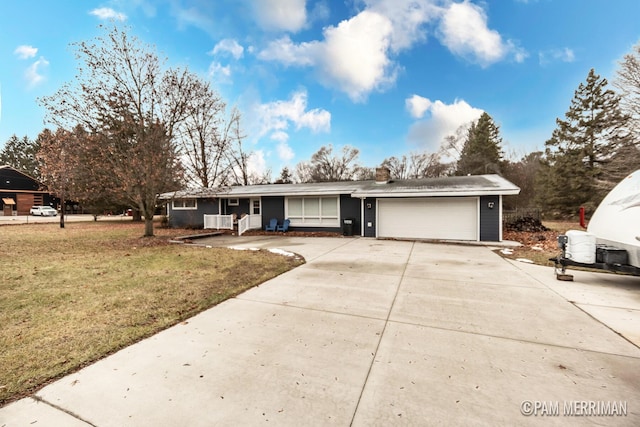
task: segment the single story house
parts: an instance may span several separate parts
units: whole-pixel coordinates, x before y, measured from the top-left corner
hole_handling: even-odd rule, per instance
[[[32,206],[41,205],[51,206],[55,201],[54,197],[45,189],[41,182],[30,176],[8,165],[0,166],[0,204],[2,208],[0,215],[10,216],[13,215],[28,215]]]
[[[502,196],[519,194],[519,188],[497,174],[402,180],[392,180],[387,168],[377,168],[376,180],[298,184],[272,184],[184,190],[161,194],[160,199],[166,201],[169,224],[176,227],[212,228],[205,223],[205,215],[215,218],[230,215],[234,218],[248,217],[247,228],[265,228],[273,218],[282,223],[284,219],[290,219],[290,230],[342,232],[346,229],[364,237],[469,241],[502,241]]]

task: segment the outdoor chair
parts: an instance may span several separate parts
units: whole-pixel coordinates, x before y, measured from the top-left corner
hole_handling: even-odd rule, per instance
[[[276,231],[277,225],[278,227],[277,220],[278,219],[272,218],[269,223],[269,225],[265,226],[265,231]]]
[[[285,219],[282,225],[278,225],[276,231],[280,231],[284,232],[288,231],[289,225],[290,225],[290,221],[289,219]]]

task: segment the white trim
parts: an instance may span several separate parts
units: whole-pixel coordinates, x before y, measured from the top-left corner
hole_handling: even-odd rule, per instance
[[[365,206],[365,198],[361,198],[361,218],[360,222],[361,226],[361,237],[364,237],[365,229],[365,210],[364,212]]]
[[[175,211],[182,210],[197,210],[197,199],[193,198],[181,198],[177,199],[173,199],[171,205],[171,210],[177,210]],[[176,201],[182,201],[184,205],[184,201],[193,201],[194,205],[195,206],[186,206],[178,207],[175,205]]]
[[[262,211],[261,197],[254,197],[249,199],[249,214],[252,215],[261,215]],[[257,214],[253,212],[253,203],[256,201],[258,201],[258,208],[259,212]]]
[[[239,206],[239,202],[240,198],[236,197],[237,198],[228,198],[227,206]]]
[[[285,218],[290,220],[290,225],[293,227],[322,227],[333,228],[340,227],[340,196],[296,196],[292,197],[284,197],[285,209]],[[319,222],[305,222],[304,207],[304,199],[318,199],[319,203],[318,209],[319,209]],[[336,201],[337,217],[322,217],[322,199],[335,199]],[[303,199],[302,207],[303,209],[302,220],[295,217],[292,218],[289,213],[289,199]]]
[[[480,241],[481,227],[481,197],[477,197],[476,200],[476,240],[474,241]]]
[[[480,241],[480,197],[452,197],[439,200],[431,198],[382,198],[376,200],[376,237],[419,239],[423,238],[441,240],[470,241]],[[381,214],[383,202],[385,215]],[[450,209],[455,209],[455,215]],[[384,230],[380,230],[384,224]],[[473,201],[473,208],[470,206]],[[446,214],[451,211],[451,215]]]
[[[499,199],[498,203],[499,207],[499,216],[498,220],[499,224],[499,241],[502,242],[503,240],[503,223],[502,219],[503,219],[502,195],[499,195]]]
[[[493,195],[515,195],[519,194],[520,190],[498,190],[494,189],[488,190],[475,190],[460,191],[422,191],[418,192],[410,191],[399,191],[373,192],[364,192],[358,191],[351,193],[351,197],[385,198],[421,198],[444,197],[490,196]]]

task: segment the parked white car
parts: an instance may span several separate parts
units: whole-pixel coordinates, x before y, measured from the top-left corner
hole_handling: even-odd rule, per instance
[[[45,216],[55,216],[57,215],[57,211],[49,206],[33,206],[30,210],[30,214],[32,215]]]

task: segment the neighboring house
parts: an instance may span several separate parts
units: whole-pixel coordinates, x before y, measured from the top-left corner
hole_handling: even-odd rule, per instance
[[[2,210],[0,214],[5,216],[16,215],[28,215],[31,207],[37,205],[44,205],[51,206],[55,198],[47,192],[39,181],[20,171],[10,166],[0,166],[0,199]]]
[[[176,227],[204,227],[204,215],[219,215],[251,216],[252,228],[264,228],[273,217],[281,223],[285,219],[290,219],[290,230],[342,232],[350,219],[354,234],[366,237],[471,241],[502,241],[502,196],[519,194],[520,188],[498,175],[485,175],[403,180],[391,180],[387,168],[378,168],[375,181],[357,181],[299,184],[272,184],[179,191],[160,195],[160,200],[166,200],[169,225]]]

